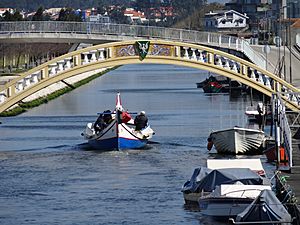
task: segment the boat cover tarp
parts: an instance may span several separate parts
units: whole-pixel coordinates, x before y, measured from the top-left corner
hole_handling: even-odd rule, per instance
[[[195,169],[190,180],[188,181],[183,185],[182,192],[188,193],[192,192],[196,192],[197,187],[197,183],[199,182],[205,177],[213,170],[206,167],[200,167]]]
[[[264,222],[272,221],[281,222],[282,225],[291,224],[291,217],[287,210],[286,209],[281,203],[276,196],[273,191],[269,190],[263,190],[257,198],[241,213],[237,215],[236,221],[239,222],[261,222],[266,221]],[[272,224],[271,222],[267,224]]]
[[[197,173],[199,173],[200,177],[196,176],[197,172],[198,171],[194,171],[193,175],[191,178],[191,180],[185,183],[181,191],[185,193],[206,192],[212,192],[218,185],[225,184],[233,184],[237,182],[241,182],[242,184],[249,185],[261,185],[263,182],[263,180],[258,174],[247,168],[230,168],[213,170],[204,176],[206,167],[201,173],[202,167],[195,170],[201,170]]]
[[[271,190],[271,186],[267,185],[244,185],[238,182],[234,184],[220,184],[222,185],[216,187],[214,191],[210,194],[207,196],[215,197],[219,197],[224,196],[222,197],[242,198],[250,198],[254,199],[260,194],[262,190],[267,190],[265,189]]]

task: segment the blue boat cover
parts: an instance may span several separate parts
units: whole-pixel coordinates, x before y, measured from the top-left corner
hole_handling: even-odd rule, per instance
[[[256,173],[248,168],[234,168],[218,169],[212,170],[205,167],[201,167],[195,169],[191,179],[184,184],[181,191],[185,193],[206,192],[212,192],[218,185],[225,184],[233,184],[239,181],[243,184],[248,185],[260,185],[263,183],[263,179]]]
[[[192,193],[196,192],[197,187],[197,183],[198,183],[212,171],[213,170],[206,167],[200,167],[195,169],[190,180],[186,181],[186,182],[183,186],[181,191],[187,193]]]
[[[271,221],[276,222],[282,222],[279,224],[291,224],[292,220],[291,221],[291,216],[286,209],[278,199],[272,190],[263,190],[257,198],[241,213],[237,215],[236,221],[239,222],[259,222],[267,222]],[[272,222],[271,222],[267,224],[272,224]]]

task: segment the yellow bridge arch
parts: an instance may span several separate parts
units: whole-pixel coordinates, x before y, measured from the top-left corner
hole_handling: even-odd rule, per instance
[[[300,99],[294,94],[300,90],[273,74],[261,68],[254,64],[230,54],[217,50],[199,45],[168,41],[156,40],[149,41],[149,50],[147,56],[142,61],[136,47],[136,40],[129,41],[115,42],[97,45],[72,52],[53,59],[22,74],[17,78],[7,83],[0,91],[0,112],[3,112],[23,99],[50,85],[65,79],[79,74],[97,69],[129,64],[143,64],[147,63],[164,64],[170,64],[195,68],[209,71],[238,81],[257,90],[262,93],[270,97],[276,93],[280,93],[287,107],[295,111],[299,111],[300,107]]]

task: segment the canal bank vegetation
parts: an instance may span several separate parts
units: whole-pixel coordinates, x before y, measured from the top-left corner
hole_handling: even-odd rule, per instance
[[[0,117],[4,117],[15,116],[25,112],[30,109],[38,106],[42,104],[47,103],[52,100],[79,87],[86,84],[95,79],[110,71],[115,69],[119,67],[120,66],[115,66],[115,67],[107,69],[103,71],[88,77],[69,86],[63,88],[45,96],[36,99],[28,102],[23,102],[19,103],[19,105],[10,110],[5,111],[1,113],[0,112]]]

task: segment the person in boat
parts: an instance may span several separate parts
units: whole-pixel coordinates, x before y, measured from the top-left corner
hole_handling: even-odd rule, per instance
[[[96,133],[97,133],[106,128],[111,121],[112,119],[111,112],[110,110],[106,110],[102,113],[101,113],[94,124],[94,129]]]
[[[102,130],[106,127],[106,123],[104,121],[103,114],[100,114],[95,123],[94,124],[94,129],[96,133],[100,132]]]
[[[259,102],[257,106],[258,115],[257,116],[257,120],[259,127],[260,130],[264,130],[265,113],[265,108],[262,102]]]
[[[148,123],[148,119],[145,113],[145,111],[141,111],[135,118],[134,121],[135,126],[136,126],[135,130],[141,130],[146,127]]]
[[[111,111],[109,110],[105,110],[103,113],[103,119],[106,125],[106,126],[111,122],[112,118]]]

